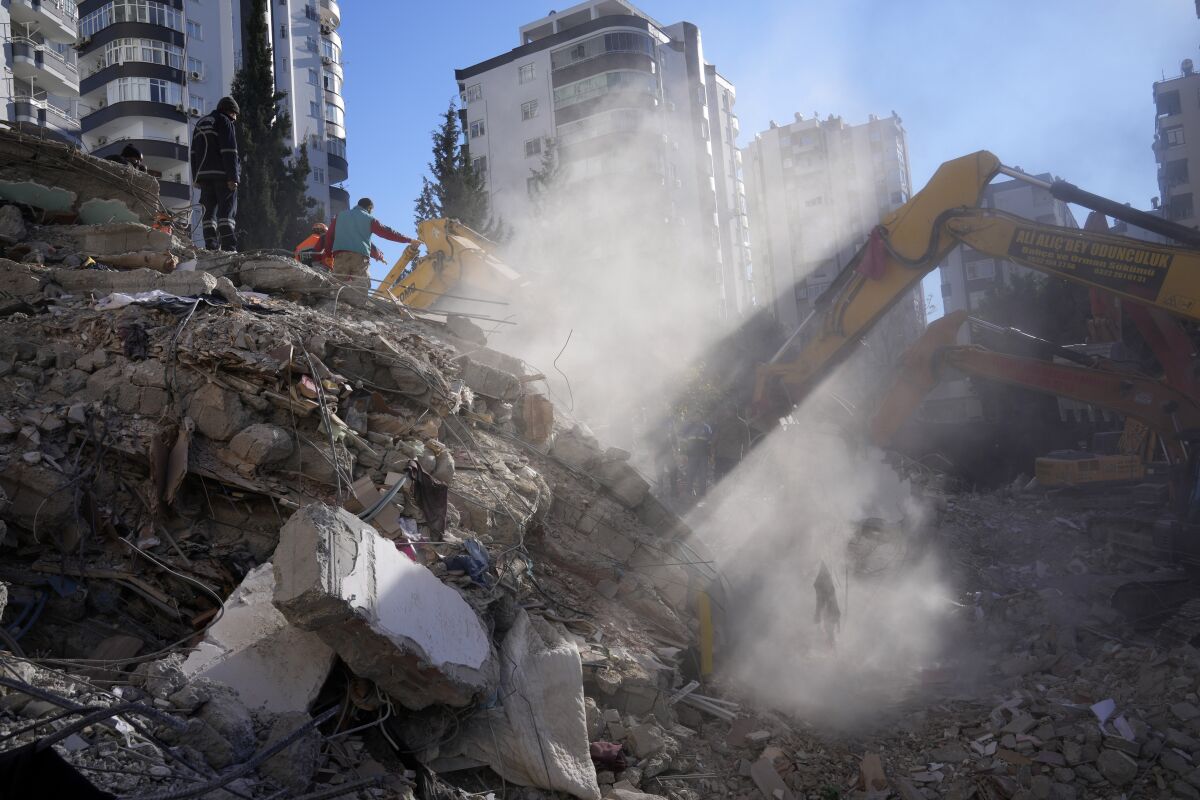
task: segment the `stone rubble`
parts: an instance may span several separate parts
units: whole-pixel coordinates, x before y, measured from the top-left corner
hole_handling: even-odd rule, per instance
[[[1175,592],[1180,578],[1136,552],[1165,529],[1115,505],[1106,514],[1067,498],[1016,491],[971,496],[925,487],[939,515],[926,534],[950,559],[962,600],[945,624],[955,633],[945,655],[861,727],[828,729],[755,704],[744,689],[698,671],[697,594],[720,584],[683,522],[654,494],[625,451],[605,446],[540,392],[536,370],[488,347],[478,327],[461,318],[429,319],[347,287],[284,256],[201,252],[139,218],[91,226],[74,200],[48,211],[7,193],[6,152],[32,145],[0,134],[0,249],[0,754],[60,733],[54,750],[97,786],[126,798],[202,790],[205,797],[512,798],[813,798],[1200,798],[1199,608],[1184,603],[1156,636],[1138,623],[1146,601],[1130,583]],[[503,748],[487,736],[492,721],[533,731],[521,765],[486,766]],[[516,637],[529,637],[531,657],[553,662],[557,682],[531,708],[536,674],[514,673]],[[102,194],[89,161],[75,198]],[[134,204],[141,185],[121,187],[118,202]],[[544,742],[538,729],[565,732]]]

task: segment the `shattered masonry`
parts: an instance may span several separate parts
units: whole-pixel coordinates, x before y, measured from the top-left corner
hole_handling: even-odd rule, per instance
[[[468,319],[429,320],[363,295],[285,257],[197,252],[181,239],[151,228],[152,180],[25,136],[0,131],[0,626],[0,794],[85,797],[81,780],[119,797],[598,798],[997,798],[1200,797],[1200,608],[1184,600],[1187,580],[1146,555],[1182,531],[1167,523],[1144,522],[1119,495],[1109,512],[1016,487],[984,496],[951,491],[927,473],[916,487],[939,511],[929,537],[951,553],[970,592],[945,613],[954,647],[872,710],[871,726],[825,730],[701,669],[706,606],[731,609],[711,561],[620,449],[606,448],[542,394],[535,369],[483,345]],[[733,617],[715,637],[753,638],[757,621]],[[1153,636],[1134,626],[1150,608],[1168,619]],[[788,665],[800,681],[811,661]]]

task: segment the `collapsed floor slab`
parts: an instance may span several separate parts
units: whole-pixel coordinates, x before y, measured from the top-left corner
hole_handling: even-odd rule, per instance
[[[184,662],[181,668],[188,679],[209,678],[225,683],[237,691],[243,703],[252,708],[263,708],[274,713],[305,712],[332,669],[335,653],[317,635],[292,625],[272,604],[275,581],[272,565],[268,563],[251,570],[226,602],[223,615],[209,631],[206,637]]]
[[[275,604],[291,623],[317,634],[359,675],[371,679],[401,704],[417,710],[436,703],[461,706],[496,685],[499,676],[489,637],[472,607],[453,589],[441,582],[431,571],[405,557],[394,544],[346,510],[317,503],[300,508],[283,527],[275,557]]]

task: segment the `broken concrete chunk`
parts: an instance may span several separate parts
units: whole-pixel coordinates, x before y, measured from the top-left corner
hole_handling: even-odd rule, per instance
[[[238,395],[210,382],[195,392],[189,400],[186,413],[195,421],[198,432],[212,440],[228,440],[245,427],[249,416]]]
[[[27,232],[23,217],[18,207],[13,205],[5,205],[0,210],[0,244],[10,245],[25,239]]]
[[[407,708],[419,709],[438,703],[463,707],[496,684],[498,673],[488,636],[475,612],[456,591],[439,581],[429,570],[406,557],[388,540],[346,510],[315,503],[296,512],[283,527],[275,556],[275,604],[291,623],[317,634],[359,675],[370,679]]]
[[[182,665],[186,679],[209,678],[227,684],[238,693],[243,703],[252,708],[264,708],[275,713],[305,711],[316,696],[333,666],[334,652],[314,634],[291,625],[272,603],[275,584],[273,565],[266,563],[250,571],[225,603],[224,613]]]
[[[628,742],[632,753],[639,759],[643,759],[662,751],[665,746],[665,740],[662,729],[658,725],[648,724],[641,724],[629,729]]]
[[[259,422],[244,429],[234,436],[229,445],[231,451],[246,463],[257,465],[274,463],[288,458],[294,450],[294,444],[291,434],[277,426]]]
[[[493,399],[512,401],[518,399],[521,383],[515,375],[496,368],[485,365],[464,357],[460,361],[462,379],[475,393]]]
[[[258,771],[295,795],[303,793],[308,787],[316,770],[321,741],[320,733],[312,726],[297,740],[264,763]],[[268,747],[311,721],[309,714],[293,712],[279,715],[272,725],[268,739],[263,747]]]
[[[1123,786],[1133,781],[1138,772],[1138,766],[1136,761],[1125,754],[1115,750],[1104,748],[1096,762],[1097,769],[1115,786]]]

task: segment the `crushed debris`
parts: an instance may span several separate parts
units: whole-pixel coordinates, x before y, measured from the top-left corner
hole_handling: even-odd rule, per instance
[[[671,798],[982,798],[1200,797],[1200,611],[1181,593],[1136,593],[1188,582],[1141,546],[1171,526],[1017,487],[983,495],[954,494],[928,481],[921,491],[939,513],[922,534],[952,560],[962,600],[945,613],[953,645],[865,725],[838,731],[783,712],[711,670],[724,584],[710,557],[620,449],[606,447],[548,398],[539,370],[487,347],[477,326],[412,312],[282,256],[201,252],[141,216],[90,226],[84,209],[109,202],[135,209],[140,185],[87,189],[106,169],[77,154],[39,151],[47,172],[26,176],[3,155],[36,145],[0,132],[0,303],[0,793],[18,798],[62,780],[57,796],[152,798]],[[868,581],[892,535],[877,519],[862,524],[856,578]],[[76,198],[34,207],[36,195],[12,193],[23,180]],[[1146,633],[1141,612],[1168,619],[1158,635]],[[795,680],[804,680],[805,655],[794,658]]]

